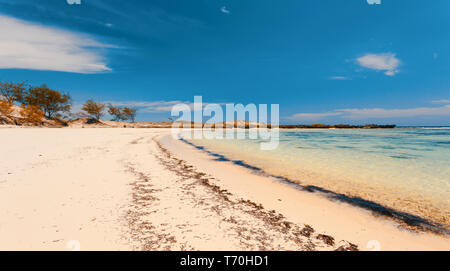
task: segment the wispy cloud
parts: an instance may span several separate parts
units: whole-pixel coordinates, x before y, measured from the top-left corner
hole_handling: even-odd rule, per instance
[[[381,4],[381,0],[367,0],[367,3],[370,5],[380,5]]]
[[[194,107],[194,103],[186,101],[175,100],[173,101],[123,101],[119,102],[109,101],[103,102],[106,104],[110,104],[114,106],[126,106],[131,107],[138,108],[140,113],[141,112],[154,113],[158,113],[171,112],[173,107],[178,104],[184,104],[189,106],[193,111]],[[203,107],[204,106],[208,105],[213,103],[202,102]],[[219,105],[224,105],[227,103],[216,103]]]
[[[401,62],[396,56],[395,54],[391,53],[384,53],[382,54],[367,54],[363,56],[356,59],[359,64],[363,67],[379,71],[384,71],[384,74],[388,76],[393,76],[399,72],[398,68]]]
[[[430,108],[432,107],[425,107],[405,109],[385,109],[381,108],[363,109],[344,109],[338,110],[345,114],[345,118],[352,119],[357,119],[380,118],[399,118],[410,117],[433,116],[445,116],[450,115],[450,104],[445,106],[439,107]]]
[[[171,111],[173,106],[180,103],[189,103],[185,102],[176,100],[177,101],[119,101],[121,102],[113,101],[107,101],[103,103],[114,105],[112,106],[126,106],[131,107],[138,108],[140,112],[151,112],[155,113],[160,112],[169,112]]]
[[[438,107],[423,107],[403,109],[395,109],[373,108],[366,108],[360,109],[356,108],[350,109],[338,109],[333,111],[321,113],[300,113],[292,115],[288,119],[296,121],[312,121],[321,119],[332,116],[337,116],[340,118],[345,119],[360,120],[364,119],[385,118],[385,119],[392,118],[422,117],[425,116],[450,116],[450,104],[444,106]]]
[[[340,112],[328,112],[324,113],[301,113],[295,114],[287,118],[290,120],[299,121],[312,121],[319,120],[319,119],[331,116],[337,116],[343,114]]]
[[[351,80],[351,78],[343,76],[332,76],[328,78],[331,80]]]
[[[135,1],[121,1],[99,0],[89,2],[89,5],[104,13],[116,16],[122,20],[125,25],[129,27],[127,31],[143,31],[146,35],[158,33],[163,30],[165,35],[167,31],[185,30],[188,27],[197,27],[201,28],[205,26],[203,22],[194,18],[186,16],[182,14],[174,13],[173,11],[164,9],[155,5],[151,4],[151,9]],[[162,30],[158,30],[158,28],[162,28]]]
[[[432,101],[432,103],[439,104],[450,104],[450,99],[442,99],[440,100],[436,100]]]
[[[106,64],[99,52],[100,49],[107,48],[112,46],[98,42],[84,35],[24,21],[7,16],[0,15],[0,69],[21,69],[44,70],[58,71],[78,73],[97,73],[111,70]]]

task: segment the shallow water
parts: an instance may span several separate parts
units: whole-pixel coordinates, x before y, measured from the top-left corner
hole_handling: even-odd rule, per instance
[[[280,142],[277,149],[270,151],[260,150],[260,140],[242,139],[190,139],[191,142],[233,160],[238,160],[259,168],[270,174],[287,178],[302,185],[313,185],[335,192],[372,201],[381,205],[437,222],[448,226],[450,217],[450,128],[439,127],[435,128],[359,129],[300,129],[280,131]]]

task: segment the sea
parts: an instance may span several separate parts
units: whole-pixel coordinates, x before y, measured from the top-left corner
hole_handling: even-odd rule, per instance
[[[448,229],[450,218],[450,127],[400,127],[391,129],[280,129],[278,148],[271,150],[264,150],[260,148],[262,140],[250,139],[248,135],[243,139],[186,139],[192,144],[202,149],[243,165],[247,165],[265,174],[279,177],[304,187],[311,187],[318,191],[324,191],[348,199],[367,203],[391,210],[398,214],[404,214],[433,223],[437,223]]]

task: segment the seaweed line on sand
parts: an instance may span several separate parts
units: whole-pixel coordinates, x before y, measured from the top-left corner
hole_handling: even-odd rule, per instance
[[[152,189],[153,186],[149,177],[143,173],[138,171],[129,163],[127,166],[127,171],[135,175],[138,179],[131,183],[132,191],[132,199],[130,208],[126,213],[126,219],[128,223],[132,240],[141,245],[134,248],[137,250],[170,250],[171,246],[170,245],[176,241],[175,237],[169,234],[158,231],[156,226],[144,218],[150,214],[145,208],[159,199],[152,194],[159,191],[158,189]]]

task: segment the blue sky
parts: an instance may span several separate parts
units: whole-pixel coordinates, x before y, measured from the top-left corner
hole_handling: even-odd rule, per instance
[[[216,103],[280,103],[281,123],[394,123],[402,125],[450,125],[450,0],[382,0],[380,4],[369,5],[366,0],[286,0],[282,1],[254,0],[161,0],[157,1],[81,0],[81,5],[68,5],[66,0],[0,0],[0,80],[13,81],[27,81],[31,84],[47,83],[50,87],[71,93],[77,105],[90,98],[102,101],[137,106],[139,121],[163,121],[170,117],[170,107],[177,101],[193,101],[194,95],[202,95],[205,102]]]

